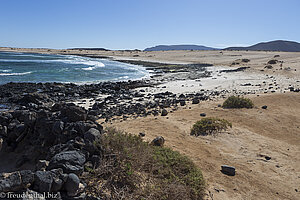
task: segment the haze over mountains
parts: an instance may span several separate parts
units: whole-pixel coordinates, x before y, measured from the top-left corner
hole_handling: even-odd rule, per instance
[[[274,51],[295,52],[300,52],[300,43],[292,41],[276,40],[277,41],[263,42],[247,47],[230,47],[222,49],[223,50],[240,50],[261,51]],[[180,50],[221,50],[217,48],[216,48],[199,45],[159,45],[153,47],[147,48],[143,51],[161,51]]]

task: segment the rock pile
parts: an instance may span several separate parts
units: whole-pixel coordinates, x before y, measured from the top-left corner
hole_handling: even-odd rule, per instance
[[[101,162],[101,146],[99,145],[100,137],[103,132],[102,126],[95,121],[89,119],[87,111],[71,103],[56,103],[53,106],[39,110],[27,109],[26,107],[15,110],[0,113],[0,137],[2,142],[1,159],[5,159],[5,154],[9,155],[14,152],[18,155],[15,163],[11,163],[10,167],[0,175],[0,192],[22,192],[42,194],[45,192],[57,195],[57,199],[66,199],[73,197],[76,199],[86,199],[87,197],[84,192],[85,184],[79,178],[83,172],[85,163],[90,162],[94,168]],[[31,100],[28,95],[26,98],[21,98],[27,105],[36,99],[36,96]]]

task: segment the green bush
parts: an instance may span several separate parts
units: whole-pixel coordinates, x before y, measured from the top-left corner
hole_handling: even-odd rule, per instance
[[[200,135],[210,135],[215,134],[222,131],[227,129],[228,127],[232,127],[232,124],[226,120],[217,118],[210,117],[208,118],[204,118],[194,124],[191,130],[191,135],[199,136]]]
[[[109,129],[102,137],[100,143],[103,149],[103,158],[99,167],[92,172],[88,173],[83,177],[87,184],[87,193],[106,199],[151,199],[155,200],[162,199],[186,199],[194,200],[202,199],[204,193],[205,185],[201,170],[187,157],[179,153],[168,148],[154,146],[144,141],[138,136],[122,133],[113,129]]]
[[[232,96],[228,98],[227,98],[223,104],[222,108],[253,108],[254,106],[253,102],[250,99],[242,97]]]

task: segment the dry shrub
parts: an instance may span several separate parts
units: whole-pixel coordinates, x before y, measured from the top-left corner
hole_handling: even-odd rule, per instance
[[[227,129],[228,127],[232,127],[232,124],[226,120],[217,118],[210,117],[208,118],[204,118],[199,121],[196,122],[193,126],[190,134],[193,135],[197,136],[201,135],[205,136],[206,135],[210,135],[215,134],[222,131]]]
[[[175,151],[168,148],[153,146],[148,143],[143,141],[140,137],[133,135],[119,132],[114,129],[110,129],[104,134],[100,143],[103,149],[103,159],[100,167],[87,173],[83,177],[87,183],[87,193],[106,199],[147,199],[151,200],[162,199],[168,200],[179,199],[193,200],[202,199],[205,186],[204,180],[200,169],[196,167],[194,163],[188,158]]]
[[[254,106],[253,102],[250,99],[242,97],[232,96],[228,98],[227,98],[223,104],[222,107],[225,108],[253,108]]]

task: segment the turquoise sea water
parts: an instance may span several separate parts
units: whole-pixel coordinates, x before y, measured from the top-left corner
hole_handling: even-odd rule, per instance
[[[102,81],[117,81],[139,79],[150,76],[148,72],[144,67],[122,63],[105,59],[91,58],[67,55],[52,55],[40,54],[24,53],[4,52],[0,52],[0,85],[9,82],[62,82],[85,83],[96,83]]]

